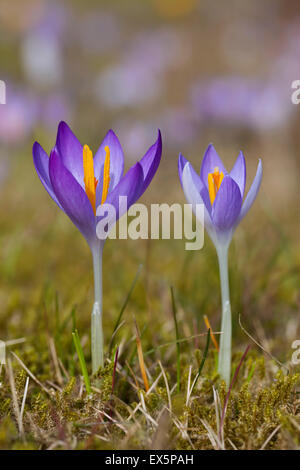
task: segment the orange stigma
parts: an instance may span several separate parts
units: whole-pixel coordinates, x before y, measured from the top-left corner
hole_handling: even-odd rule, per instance
[[[83,160],[84,178],[85,190],[93,209],[95,215],[96,213],[96,189],[98,182],[94,175],[94,168],[93,155],[88,145],[84,145],[83,150]]]
[[[213,205],[217,193],[223,180],[224,176],[223,172],[219,172],[219,168],[215,166],[214,172],[208,174],[208,188],[211,205]]]

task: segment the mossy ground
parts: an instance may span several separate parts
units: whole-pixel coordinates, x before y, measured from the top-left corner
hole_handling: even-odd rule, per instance
[[[9,377],[9,368],[2,367],[0,394],[0,448],[5,449],[146,449],[150,448],[193,449],[231,448],[244,449],[297,449],[300,444],[299,366],[291,364],[292,343],[297,337],[299,310],[299,245],[297,239],[286,235],[294,224],[294,214],[283,214],[286,229],[280,229],[269,209],[258,206],[238,230],[230,252],[230,272],[233,318],[233,372],[248,344],[252,346],[242,366],[231,393],[225,418],[222,442],[216,409],[222,413],[225,399],[225,389],[216,372],[216,353],[212,343],[202,372],[191,397],[187,401],[188,389],[197,373],[206,342],[203,315],[207,315],[216,332],[220,324],[220,300],[217,262],[214,249],[207,239],[204,249],[198,252],[185,252],[183,241],[138,241],[108,240],[104,250],[104,325],[106,352],[105,368],[92,380],[93,394],[87,396],[71,334],[76,325],[90,371],[90,316],[93,298],[93,283],[91,255],[83,239],[64,214],[57,209],[41,186],[33,170],[28,147],[17,159],[11,177],[2,190],[1,199],[6,204],[0,215],[0,339],[7,341],[25,337],[24,342],[6,348],[11,362],[18,406],[21,408],[28,373],[16,358],[16,355],[39,382],[30,377],[22,422],[21,435]],[[155,385],[150,393],[145,393],[136,352],[134,317],[138,323],[150,385]],[[171,284],[174,289],[180,338],[188,338],[180,343],[181,377],[179,392],[177,386],[175,332],[170,291]],[[144,266],[125,311],[110,354],[108,348],[116,320],[140,264]],[[280,365],[252,342],[241,328],[238,319],[240,313],[243,327],[284,366]],[[120,348],[114,389],[112,394],[113,363],[116,345]],[[168,175],[164,165],[155,184],[159,187]],[[167,200],[153,190],[148,197],[156,202]],[[184,201],[179,188],[174,184],[177,200]],[[13,186],[22,180],[19,192]]]

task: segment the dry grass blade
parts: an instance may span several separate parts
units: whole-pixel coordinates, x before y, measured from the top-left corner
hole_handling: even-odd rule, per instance
[[[119,329],[122,317],[131,297],[132,293],[140,275],[143,266],[141,263],[138,268],[137,272],[131,286],[126,298],[122,307],[115,325],[113,331],[109,346],[109,353],[111,352],[116,334]]]
[[[274,356],[268,351],[254,338],[250,334],[244,327],[241,322],[241,315],[239,315],[239,324],[242,330],[251,340],[252,341],[266,354],[272,359],[289,373],[290,372],[288,368],[282,363]]]
[[[225,449],[222,442],[219,438],[218,436],[208,423],[204,420],[201,419],[201,421],[203,425],[206,429],[208,434],[209,439],[215,450],[225,450]]]
[[[132,369],[130,365],[126,359],[125,363],[128,368],[128,369],[132,376],[134,380],[137,391],[139,388],[138,382],[133,370]]]
[[[18,426],[20,436],[24,437],[24,431],[21,418],[20,410],[19,408],[17,395],[13,371],[11,360],[9,357],[7,360],[7,370],[12,396],[12,400],[13,408],[15,416]]]
[[[270,441],[279,430],[280,429],[282,425],[281,424],[277,426],[266,440],[260,449],[260,450],[264,450],[266,446],[267,446]]]
[[[60,384],[58,385],[63,385],[63,377],[62,377],[59,365],[56,349],[54,340],[52,339],[54,338],[50,338],[49,341],[49,346],[53,363],[55,371],[57,382]]]
[[[138,326],[135,319],[134,320],[136,331],[136,339],[138,356],[139,364],[144,384],[146,392],[149,390],[149,384],[146,371],[141,342]]]
[[[112,395],[114,392],[115,383],[116,373],[117,364],[118,360],[119,348],[116,349],[116,350],[114,362],[114,365],[112,379]]]
[[[34,375],[26,366],[18,356],[13,352],[10,353],[16,358],[16,359],[22,367],[25,370],[35,383],[37,383],[48,395],[52,397],[52,395],[50,391],[37,379]]]
[[[237,367],[232,380],[230,384],[229,389],[225,398],[225,401],[220,424],[220,437],[223,441],[224,423],[225,417],[229,400],[232,388],[237,379],[239,371],[241,367],[242,363],[243,363],[250,348],[250,345],[248,345],[244,353],[243,354],[241,359]]]
[[[171,295],[172,311],[173,315],[176,337],[176,348],[177,368],[177,390],[179,393],[180,389],[181,373],[180,348],[180,344],[179,340],[180,340],[178,324],[177,317],[177,312],[174,294],[174,290],[172,286],[170,287]]]
[[[172,404],[170,391],[168,382],[166,374],[164,369],[161,363],[161,361],[158,361],[160,367],[162,372],[166,387],[167,394],[168,398],[169,406],[170,411],[172,411]]]
[[[146,394],[147,397],[155,388],[157,384],[162,376],[162,371],[157,378],[153,383]],[[141,401],[140,403],[138,403],[134,409],[130,414],[130,415],[127,419],[127,421],[134,417],[135,413],[139,410],[142,405]]]
[[[27,395],[29,383],[29,377],[27,377],[26,380],[24,391],[21,407],[20,416],[20,422],[22,425],[23,428],[23,418],[25,406]]]
[[[7,347],[12,346],[26,342],[26,338],[20,338],[13,340],[9,340],[5,342],[5,344]]]

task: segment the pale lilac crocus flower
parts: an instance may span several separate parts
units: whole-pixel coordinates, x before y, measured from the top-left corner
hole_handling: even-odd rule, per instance
[[[259,159],[256,175],[246,197],[244,198],[246,179],[246,166],[244,157],[241,151],[230,173],[226,171],[224,164],[211,143],[207,149],[204,156],[199,175],[190,164],[180,153],[178,165],[180,181],[187,201],[191,204],[194,212],[197,204],[202,204],[204,208],[204,222],[206,230],[215,246],[217,252],[219,264],[222,300],[222,318],[220,348],[218,370],[220,375],[229,386],[231,370],[231,339],[232,331],[230,298],[228,276],[228,249],[234,232],[238,225],[248,212],[257,197],[262,177],[262,163]]]

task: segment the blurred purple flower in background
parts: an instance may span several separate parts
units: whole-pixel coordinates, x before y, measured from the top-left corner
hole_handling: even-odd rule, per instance
[[[138,104],[146,103],[155,99],[159,94],[161,90],[161,84],[158,76],[153,76],[144,65],[137,62],[138,63],[123,63],[111,66],[105,69],[96,80],[95,87],[96,98],[104,105],[109,108],[115,108],[128,107],[133,108]]]
[[[209,82],[203,82],[192,87],[191,94],[191,101],[199,120],[205,125],[210,124],[214,124],[227,127],[246,128],[257,131],[271,130],[285,124],[293,109],[290,105],[290,98],[285,96],[281,87],[276,86],[276,82],[251,79],[239,76],[225,76],[211,79]]]
[[[40,87],[45,88],[57,85],[61,81],[63,74],[63,57],[62,46],[63,34],[65,30],[66,18],[67,14],[65,8],[60,4],[56,2],[51,2],[47,1],[43,14],[35,25],[27,32],[22,41],[21,53],[21,57],[25,73],[28,79],[36,85]]]
[[[160,126],[166,139],[171,147],[175,147],[178,145],[184,144],[191,141],[195,136],[199,134],[198,124],[193,113],[190,109],[180,108],[169,108],[159,117]]]
[[[70,101],[67,97],[66,93],[63,94],[59,93],[53,93],[41,99],[39,113],[39,118],[43,123],[46,128],[56,128],[58,120],[66,120],[70,121],[72,114],[72,109]]]
[[[186,45],[181,36],[169,29],[163,29],[153,32],[145,32],[135,35],[132,43],[128,45],[125,52],[117,64],[111,65],[102,71],[95,81],[95,94],[100,103],[110,108],[134,107],[140,104],[144,104],[156,100],[162,92],[165,84],[164,75],[170,68],[178,66],[187,58],[187,50]]]
[[[80,19],[75,30],[70,33],[75,36],[75,42],[86,52],[90,54],[97,54],[101,53],[106,54],[111,53],[115,48],[119,46],[122,37],[120,21],[117,16],[110,12],[97,9],[98,10],[86,12]]]
[[[0,142],[7,144],[18,144],[24,141],[25,138],[29,136],[38,116],[38,101],[29,94],[15,88],[8,84],[6,94],[6,104],[0,106]]]

